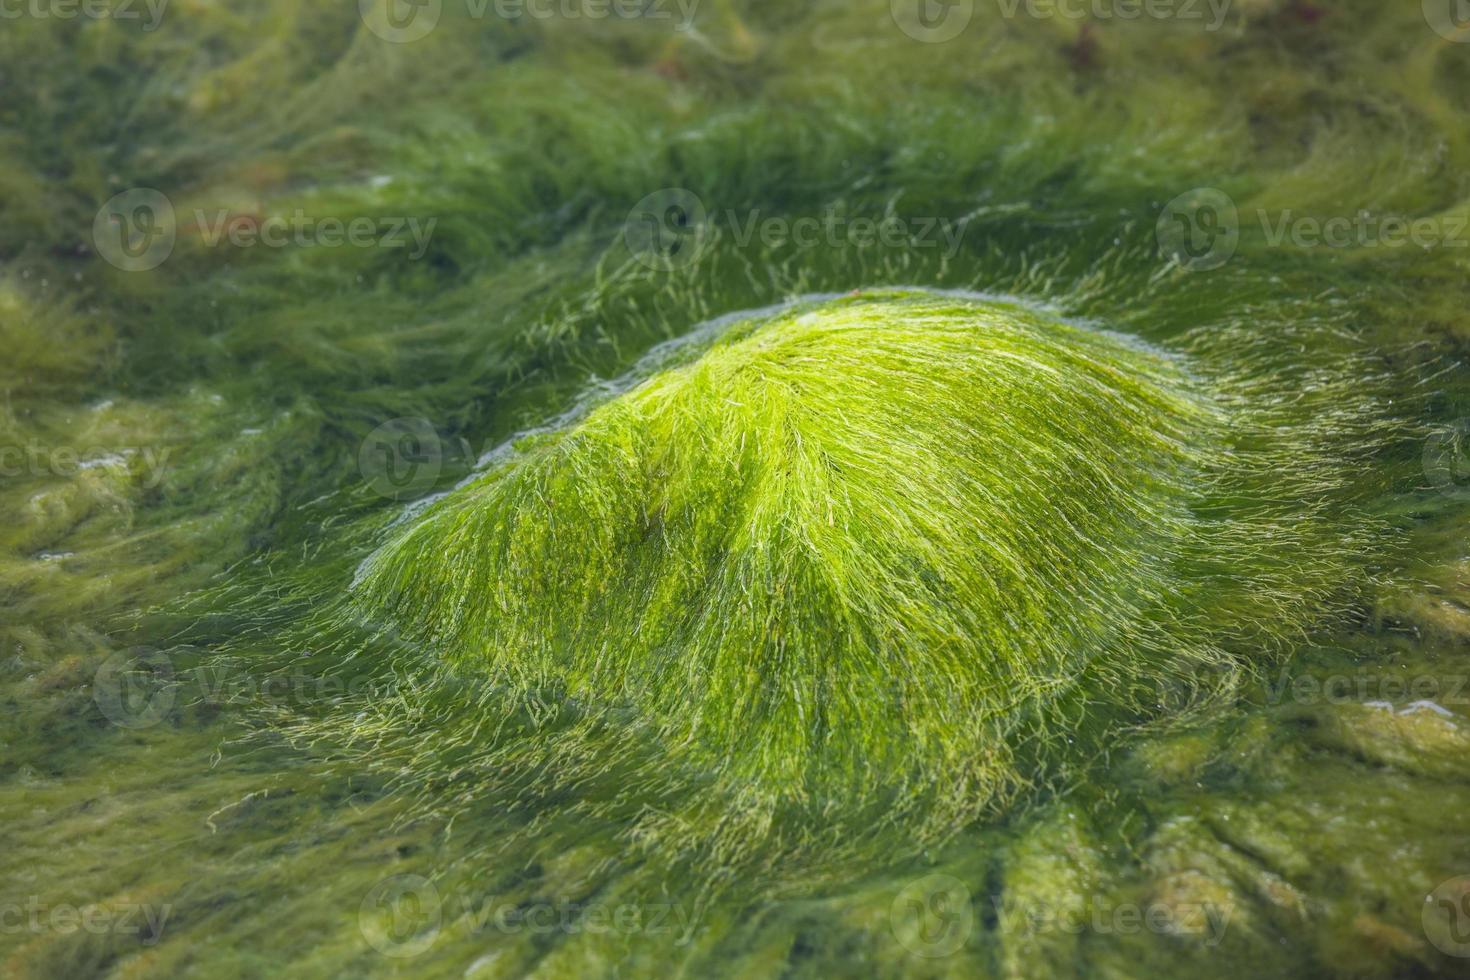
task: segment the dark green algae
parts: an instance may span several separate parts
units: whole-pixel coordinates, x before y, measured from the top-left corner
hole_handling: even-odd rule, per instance
[[[12,21],[1,38],[0,317],[3,444],[42,454],[0,483],[1,903],[169,909],[159,933],[25,928],[0,932],[0,963],[15,976],[505,975],[1069,975],[1454,976],[1460,966],[1425,927],[1425,896],[1470,869],[1462,679],[1470,633],[1463,525],[1468,496],[1426,461],[1424,448],[1465,413],[1466,257],[1453,249],[1333,250],[1271,246],[1248,219],[1234,259],[1207,273],[1168,267],[1153,236],[1160,207],[1193,186],[1224,188],[1243,212],[1463,214],[1470,51],[1430,32],[1417,9],[1348,2],[1308,17],[1299,3],[1252,2],[1217,35],[1172,22],[1098,22],[1082,59],[1075,23],[978,16],[963,36],[940,46],[911,42],[878,5],[710,5],[690,37],[647,23],[453,21],[413,45],[388,45],[362,29],[350,4],[257,4],[242,10],[179,6],[151,33],[120,22]],[[363,440],[390,418],[427,418],[443,448],[437,491],[472,475],[481,453],[562,413],[597,379],[618,378],[649,348],[713,317],[809,294],[894,285],[970,289],[1017,297],[1168,347],[1226,328],[1255,338],[1240,358],[1276,376],[1301,369],[1305,342],[1360,357],[1423,433],[1363,456],[1364,478],[1387,487],[1369,506],[1402,540],[1362,559],[1363,577],[1223,701],[1181,684],[1085,768],[939,840],[831,841],[820,828],[740,863],[639,839],[624,772],[576,768],[537,747],[577,704],[465,722],[488,697],[472,674],[441,675],[387,623],[355,619],[344,598],[360,565],[405,517],[405,503],[378,494],[359,464]],[[90,253],[96,207],[132,185],[163,188],[181,209],[438,218],[430,248],[418,262],[386,249],[220,249],[184,234],[159,270],[125,274]],[[620,238],[627,209],[653,190],[685,186],[721,212],[969,218],[960,252],[890,244],[808,249],[718,238],[693,266],[659,271],[632,261]],[[98,668],[138,646],[164,653],[176,683],[158,723],[125,728],[98,701]],[[371,904],[399,874],[433,880],[441,914],[387,938],[429,940],[415,956],[385,955]],[[496,924],[503,907],[573,909],[550,931]],[[116,452],[124,463],[67,467],[60,448]],[[592,930],[593,912],[626,906],[643,917]],[[1168,925],[1137,925],[1129,914],[1168,908]],[[489,740],[521,747],[483,768]],[[1245,638],[1259,605],[1236,609]]]

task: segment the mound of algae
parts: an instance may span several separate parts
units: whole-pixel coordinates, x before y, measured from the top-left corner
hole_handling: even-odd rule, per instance
[[[556,431],[527,438],[478,477],[427,507],[365,565],[357,601],[459,673],[482,676],[531,705],[574,704],[583,718],[628,732],[670,772],[696,771],[764,814],[913,816],[952,825],[1010,798],[1049,766],[1078,763],[1121,726],[1184,707],[1215,679],[1232,677],[1270,645],[1231,615],[1254,601],[1273,632],[1298,628],[1291,594],[1322,611],[1360,532],[1313,517],[1349,486],[1320,444],[1336,423],[1301,398],[1281,416],[1285,397],[1224,371],[1211,353],[1168,352],[1011,302],[965,294],[893,290],[814,300],[747,317]],[[1327,393],[1359,423],[1373,411],[1340,386]]]

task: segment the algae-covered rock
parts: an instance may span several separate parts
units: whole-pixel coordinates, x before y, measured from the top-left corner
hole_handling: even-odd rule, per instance
[[[1312,723],[1308,737],[1320,744],[1359,756],[1378,765],[1392,766],[1427,775],[1463,780],[1468,776],[1463,761],[1470,752],[1470,731],[1463,716],[1433,700],[1423,699],[1397,703],[1381,700],[1358,704],[1343,704],[1319,707],[1306,712]]]
[[[881,291],[813,301],[739,319],[564,427],[496,457],[489,470],[429,507],[363,567],[356,600],[368,615],[386,618],[460,675],[484,677],[528,703],[566,710],[660,748],[669,771],[706,775],[735,795],[757,823],[781,806],[832,817],[881,802],[884,818],[952,826],[1093,751],[1113,725],[1210,694],[1264,649],[1226,650],[1244,631],[1234,611],[1268,593],[1277,615],[1257,632],[1262,645],[1353,576],[1349,545],[1374,527],[1365,517],[1323,517],[1328,501],[1354,494],[1330,447],[1346,436],[1361,439],[1381,412],[1366,392],[1355,415],[1314,415],[1204,343],[1186,357],[1009,302],[969,295]],[[1349,395],[1325,374],[1316,390]]]
[[[563,684],[569,696],[603,709],[628,707],[670,747],[698,747],[706,764],[785,796],[850,796],[927,783],[949,803],[988,797],[1012,780],[1010,730],[1068,691],[1096,652],[1136,636],[1138,648],[1099,669],[1126,679],[1148,658],[1166,659],[1166,644],[1148,631],[1147,616],[1172,590],[1169,556],[1192,534],[1188,507],[1214,421],[1176,366],[1159,354],[1010,305],[898,295],[831,301],[745,324],[690,364],[659,373],[566,431],[453,495],[373,561],[361,591],[454,664],[530,689]]]
[[[1041,977],[1064,972],[1079,959],[1079,947],[1101,913],[1110,916],[1102,890],[1108,872],[1100,844],[1092,838],[1087,819],[1074,810],[1063,808],[1031,829],[1007,854],[1003,891],[986,897],[991,903],[1002,953],[1002,975],[1009,977]]]

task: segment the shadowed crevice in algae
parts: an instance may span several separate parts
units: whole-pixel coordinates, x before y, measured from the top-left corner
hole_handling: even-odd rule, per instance
[[[1313,391],[1295,389],[1290,375],[1257,377],[1231,353],[1245,338],[1226,336],[1174,353],[1008,300],[966,294],[879,289],[728,319],[715,337],[688,342],[649,375],[559,429],[522,438],[483,473],[419,511],[360,569],[353,612],[385,623],[445,671],[490,692],[460,709],[479,728],[483,717],[535,717],[540,730],[480,743],[484,770],[524,769],[527,738],[547,760],[539,778],[569,787],[613,772],[626,799],[680,799],[674,811],[639,816],[633,834],[666,854],[708,852],[733,865],[797,849],[817,863],[864,850],[864,840],[897,825],[909,843],[937,839],[1082,764],[1125,730],[1229,693],[1304,626],[1350,600],[1367,580],[1361,556],[1389,545],[1387,527],[1359,507],[1386,486],[1359,478],[1351,456],[1378,453],[1404,434],[1360,361],[1320,357]],[[1234,611],[1266,601],[1273,611],[1248,630]]]

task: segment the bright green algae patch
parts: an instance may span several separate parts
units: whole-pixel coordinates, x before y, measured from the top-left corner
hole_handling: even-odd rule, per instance
[[[1208,354],[1202,364],[1016,304],[960,294],[889,291],[798,304],[735,322],[718,339],[556,432],[526,440],[515,455],[431,506],[366,565],[358,602],[459,671],[485,675],[539,712],[575,703],[586,733],[610,723],[657,747],[663,764],[708,774],[763,821],[796,807],[829,827],[877,802],[887,818],[952,829],[1037,778],[1037,763],[1075,762],[1118,726],[1188,705],[1180,685],[1205,689],[1239,669],[1216,615],[1232,602],[1349,577],[1348,539],[1365,531],[1363,518],[1324,529],[1282,492],[1342,495],[1345,484],[1322,463],[1333,423],[1310,414],[1265,421],[1237,399],[1280,400],[1222,372]],[[1273,495],[1253,500],[1257,479],[1269,472]],[[1288,610],[1271,627],[1297,628]],[[1323,383],[1340,402],[1344,384]],[[1375,411],[1359,401],[1359,423]]]
[[[807,305],[736,329],[695,363],[658,374],[569,429],[448,498],[375,562],[363,591],[459,664],[482,666],[529,690],[562,684],[570,696],[610,707],[627,704],[671,746],[699,745],[708,763],[771,793],[859,796],[883,785],[933,785],[954,802],[981,799],[1015,778],[1009,746],[1017,724],[1070,687],[1090,656],[1104,646],[1155,647],[1142,623],[1169,591],[1172,571],[1162,556],[1190,533],[1184,489],[1194,485],[1207,410],[1189,396],[1178,368],[1138,347],[1009,305],[895,295]],[[1142,650],[1113,669],[1125,678],[1143,668]]]

